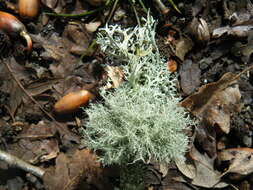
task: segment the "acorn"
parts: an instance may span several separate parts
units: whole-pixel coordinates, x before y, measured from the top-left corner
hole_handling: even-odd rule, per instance
[[[19,0],[18,6],[19,10],[19,13],[21,17],[31,19],[35,18],[38,14],[39,12],[39,8],[40,4],[39,0]]]
[[[1,30],[7,34],[14,37],[21,36],[26,40],[27,46],[27,50],[29,53],[32,49],[32,42],[31,38],[28,34],[26,29],[23,23],[19,21],[16,17],[8,13],[1,11],[0,12],[0,30]]]
[[[58,101],[55,103],[54,108],[54,112],[62,114],[66,113],[70,113],[75,111],[82,106],[87,105],[90,100],[94,98],[94,95],[88,91],[86,90],[78,90],[80,91],[72,92],[71,92],[64,96]]]

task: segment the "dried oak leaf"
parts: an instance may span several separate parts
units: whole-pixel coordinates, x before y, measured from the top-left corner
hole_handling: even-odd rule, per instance
[[[34,42],[41,45],[43,47],[44,51],[45,52],[42,52],[40,56],[44,59],[53,61],[53,64],[50,65],[50,69],[52,72],[55,78],[64,78],[73,72],[75,66],[76,60],[76,59],[69,51],[69,49],[66,43],[64,38],[59,36],[55,33],[53,33],[50,37],[46,38],[40,35],[33,35],[32,37]]]
[[[18,137],[20,139],[19,143],[18,143],[21,148],[22,152],[22,159],[29,161],[30,163],[34,163],[47,161],[57,157],[57,156],[59,152],[58,141],[54,138],[53,138],[56,132],[56,130],[50,126],[51,125],[45,123],[44,121],[40,121],[37,125],[33,124],[26,128]]]
[[[230,162],[228,170],[223,173],[223,175],[224,175],[228,173],[237,173],[243,175],[247,175],[253,172],[253,149],[251,148],[230,148],[232,149],[228,149],[221,151],[218,155],[218,159],[221,161],[228,161]]]
[[[55,168],[47,171],[43,177],[44,185],[47,190],[71,190],[76,188],[82,180],[86,179],[87,183],[92,184],[101,190],[106,189],[110,189],[105,182],[103,174],[103,170],[100,164],[97,159],[97,157],[91,150],[85,149],[83,150],[77,150],[72,157],[68,157],[63,153],[58,156],[56,160],[56,164]]]
[[[232,73],[225,73],[219,81],[207,84],[201,87],[198,92],[188,97],[181,102],[181,105],[186,108],[196,116],[201,119],[202,119],[212,126],[217,124],[222,131],[227,134],[230,130],[230,114],[233,112],[240,112],[240,101],[241,95],[237,84],[234,79],[236,75]]]
[[[194,166],[194,162],[190,159],[187,158],[186,160],[176,160],[175,163],[180,172],[185,176],[191,179],[194,179],[196,176],[196,167]]]
[[[7,104],[6,105],[9,109],[10,114],[13,116],[15,115],[17,109],[20,105],[22,103],[22,99],[24,95],[23,91],[19,88],[16,82],[10,74],[4,64],[1,64],[0,69],[0,80],[3,81],[3,85],[1,85],[1,91],[10,94],[10,101],[5,103]],[[29,81],[30,80],[30,76],[28,71],[27,71],[25,67],[17,63],[14,58],[9,58],[11,59],[4,59],[3,62],[7,63],[9,66],[13,75],[17,78],[17,80],[21,81],[25,83]]]
[[[185,60],[180,68],[179,73],[180,77],[180,81],[181,87],[184,93],[188,95],[194,92],[197,87],[199,87],[200,83],[200,76],[201,72],[198,66],[198,64],[194,64],[191,60],[187,59],[188,60]]]
[[[176,41],[175,48],[175,54],[179,59],[183,61],[186,54],[191,50],[193,46],[193,41],[192,43],[191,39],[182,37],[181,39],[180,37],[180,39]]]
[[[193,146],[189,154],[191,155],[189,156],[193,159],[196,169],[196,174],[194,178],[192,180],[192,184],[195,185],[207,188],[223,188],[227,186],[228,186],[228,184],[223,182],[220,182],[221,175],[220,172],[216,171],[214,168],[214,159],[210,159],[206,154],[202,154]]]
[[[87,50],[92,39],[92,34],[88,32],[83,24],[76,22],[72,22],[65,26],[65,28],[63,34],[63,41],[66,47],[68,47],[69,51],[74,54],[78,55],[82,55]]]

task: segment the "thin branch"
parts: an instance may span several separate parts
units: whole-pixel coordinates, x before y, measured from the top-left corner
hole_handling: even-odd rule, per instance
[[[115,11],[118,4],[119,0],[115,0],[112,8],[108,17],[106,21],[106,23],[110,23],[109,22],[111,19],[113,15],[113,14]]]
[[[22,160],[17,157],[5,152],[5,151],[0,150],[0,160],[1,160],[7,163],[12,167],[14,167],[19,168],[36,176],[40,178],[42,178],[45,173],[46,172],[42,169],[38,167],[32,165]]]
[[[132,7],[137,21],[139,28],[141,25],[137,11],[133,2],[133,0],[130,0],[131,7]]]
[[[169,9],[165,6],[161,0],[153,0],[156,4],[157,6],[160,10],[163,15],[166,15],[169,11]]]

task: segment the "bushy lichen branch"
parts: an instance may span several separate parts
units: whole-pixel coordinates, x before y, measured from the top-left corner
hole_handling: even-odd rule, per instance
[[[109,93],[104,91],[100,92],[104,98],[104,104],[94,104],[87,110],[89,120],[86,126],[85,133],[88,138],[87,144],[89,148],[102,151],[101,161],[105,164],[122,164],[139,161],[148,162],[152,159],[161,162],[169,162],[175,159],[183,158],[184,154],[187,149],[188,139],[183,130],[194,122],[188,117],[182,108],[178,106],[179,99],[176,91],[175,82],[176,78],[171,75],[167,70],[164,60],[160,57],[158,49],[155,42],[155,23],[152,17],[148,17],[143,27],[139,27],[124,29],[117,25],[111,26],[107,26],[100,31],[97,42],[101,45],[102,50],[107,54],[109,62],[122,62],[127,81],[114,91]]]

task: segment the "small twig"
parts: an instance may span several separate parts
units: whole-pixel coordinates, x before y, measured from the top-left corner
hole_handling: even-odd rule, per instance
[[[42,169],[38,167],[32,165],[22,160],[17,157],[5,152],[1,150],[0,151],[0,160],[1,160],[7,163],[12,167],[14,167],[19,168],[36,176],[40,178],[42,178],[45,173],[46,172]]]
[[[138,0],[140,4],[142,7],[142,8],[146,14],[148,14],[148,10],[144,4],[142,0]]]
[[[139,27],[141,26],[141,25],[138,14],[134,5],[133,0],[129,0],[134,11],[135,16]]]
[[[224,86],[220,89],[223,90],[227,88],[229,84],[231,84],[235,81],[239,79],[242,75],[249,71],[253,69],[253,65],[252,65],[248,67],[241,72],[237,74],[231,79],[229,81],[229,83],[228,83]]]
[[[162,0],[153,0],[156,4],[157,6],[160,10],[163,15],[166,15],[169,11],[169,9],[160,1]]]
[[[115,11],[116,8],[119,1],[120,0],[115,0],[112,8],[108,17],[106,21],[106,23],[110,23],[108,22],[110,21],[112,16]]]
[[[177,12],[181,14],[181,12],[175,4],[173,0],[168,0],[169,2],[174,8]]]

